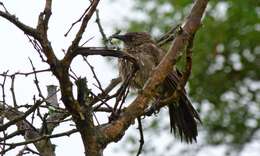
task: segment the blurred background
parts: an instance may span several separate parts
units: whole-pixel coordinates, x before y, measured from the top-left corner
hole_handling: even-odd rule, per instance
[[[155,121],[145,121],[145,131],[150,132],[146,136],[143,155],[156,155],[160,156],[179,155],[214,155],[218,156],[227,155],[260,155],[260,66],[260,0],[227,0],[229,1],[210,0],[201,27],[196,35],[193,50],[193,67],[191,76],[187,87],[189,91],[189,95],[200,113],[204,124],[200,127],[198,144],[191,145],[179,144],[179,140],[173,139],[169,141],[170,136],[164,134],[169,132],[168,128],[161,128],[162,122],[166,117],[161,116]],[[128,31],[149,31],[155,38],[166,32],[172,27],[183,22],[191,7],[191,0],[134,0],[133,8],[132,12],[139,13],[141,18],[131,18],[128,25],[123,28]],[[129,138],[134,144],[138,144],[137,134]],[[179,67],[182,65],[180,60]]]

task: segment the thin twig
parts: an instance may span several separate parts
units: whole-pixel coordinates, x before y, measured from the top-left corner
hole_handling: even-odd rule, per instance
[[[32,126],[33,125],[35,117],[35,110],[32,114],[31,121]]]
[[[119,110],[120,113],[122,108],[122,107],[125,102],[126,98],[129,93],[130,89],[130,87],[128,86],[123,97],[122,98],[121,103],[118,110]]]
[[[5,75],[3,80],[4,81],[0,84],[2,91],[2,100],[5,107],[6,104],[5,95],[6,97],[5,92],[5,85],[7,77]],[[8,71],[7,71],[2,74],[6,75],[8,72]]]
[[[87,58],[83,56],[84,61],[88,64],[89,68],[90,68],[94,78],[96,81],[98,85],[97,87],[101,90],[102,94],[104,91],[101,84],[101,83],[98,78],[96,74],[93,66],[88,62]]]
[[[84,12],[79,19],[74,22],[73,22],[71,26],[68,30],[64,35],[66,38],[67,36],[74,26],[81,21],[88,11],[90,9],[91,5],[88,6],[88,7]]]
[[[40,57],[42,61],[43,62],[47,62],[44,58],[44,56],[42,54],[43,50],[41,46],[37,41],[38,40],[32,39],[31,39],[29,35],[26,35],[29,40],[29,42],[34,46],[32,47],[36,50]]]
[[[108,39],[105,33],[104,34],[104,30],[100,21],[99,11],[97,8],[96,13],[96,22],[98,26],[100,34],[101,34],[102,38],[103,41],[105,46],[107,46]]]
[[[15,94],[14,87],[15,76],[14,74],[11,78],[11,88],[10,89],[12,96],[14,108],[17,108],[17,103]]]
[[[5,150],[6,147],[5,142],[6,144],[6,140],[4,140],[3,144],[4,142],[4,144],[2,148],[2,150]],[[3,131],[3,135],[5,139],[7,135],[5,131]],[[4,156],[4,154],[1,154],[1,156]]]
[[[74,79],[76,82],[77,78],[78,80],[79,78],[70,66],[69,72],[70,71],[73,75],[70,74],[70,77]]]
[[[140,143],[138,151],[136,156],[139,156],[141,153],[143,148],[144,142],[143,130],[142,126],[141,117],[139,117],[137,118],[138,124],[138,128],[140,136],[140,138],[139,143]]]
[[[9,13],[5,6],[3,2],[0,2],[0,5],[4,8],[5,12],[9,14]]]
[[[178,25],[171,28],[167,33],[163,34],[163,36],[162,36],[158,39],[156,41],[157,45],[160,47],[174,40],[175,36],[176,37],[178,33],[178,28],[181,28],[181,26],[179,23]]]
[[[90,102],[91,104],[92,105],[99,101],[101,98],[101,100],[105,98],[107,99],[109,95],[108,94],[122,81],[120,77],[114,79],[112,79],[110,83],[104,90],[105,91],[101,93],[94,97],[94,99]],[[93,110],[95,110],[101,106],[97,106],[93,108],[95,109]]]
[[[34,73],[34,78],[35,78],[34,82],[38,91],[40,97],[45,101],[46,101],[46,100],[41,91],[41,89],[39,85],[39,82],[37,77],[37,73],[35,72],[36,70],[31,59],[29,57],[30,64],[31,62],[32,69]]]
[[[93,111],[92,113],[96,121],[98,126],[100,126],[100,122],[99,122],[97,117],[95,113]]]
[[[10,151],[10,150],[19,146],[26,145],[28,144],[37,142],[42,140],[45,139],[55,138],[65,136],[70,136],[70,135],[75,133],[79,131],[76,129],[72,129],[72,130],[65,132],[60,133],[51,135],[45,135],[32,139],[30,139],[26,141],[15,143],[5,143],[5,145],[9,146],[9,148],[0,152],[0,154],[5,153],[8,151]],[[3,143],[0,143],[0,145],[3,145]]]
[[[123,103],[122,102],[118,110],[117,105],[118,107],[118,105],[121,100],[124,101],[128,93],[128,91],[127,91],[129,87],[129,85],[131,81],[138,69],[139,68],[135,68],[134,64],[132,67],[134,67],[131,69],[133,69],[131,73],[128,75],[126,79],[121,86],[118,91],[117,98],[116,96],[116,101],[114,107],[114,112],[120,113],[120,109],[121,109]]]
[[[98,106],[94,107],[94,110],[100,107],[104,104],[108,107],[106,108],[108,108],[112,109],[111,105],[110,107],[109,104],[105,103],[109,100],[107,99],[103,100],[103,99],[95,95],[94,93],[90,92],[92,96],[93,96],[101,102]],[[92,105],[92,102],[90,102],[90,105]]]
[[[76,35],[76,36],[72,42],[72,43],[69,47],[65,56],[65,58],[69,58],[72,59],[74,54],[74,52],[78,46],[80,41],[81,41],[83,33],[84,33],[88,23],[96,9],[98,4],[100,0],[93,0],[89,7],[86,11],[86,13],[82,16],[84,16],[80,27]]]
[[[91,37],[84,42],[84,43],[79,46],[82,47],[87,43],[93,39],[94,39],[94,36]]]
[[[30,72],[16,72],[12,74],[7,74],[3,73],[1,74],[0,72],[0,76],[6,76],[12,78],[14,76],[18,75],[27,76],[38,73],[47,72],[51,70],[49,69],[44,69],[42,70],[37,70]]]

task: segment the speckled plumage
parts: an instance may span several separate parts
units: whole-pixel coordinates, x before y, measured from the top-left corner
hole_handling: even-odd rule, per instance
[[[140,68],[136,75],[130,83],[131,87],[137,89],[141,89],[146,81],[148,79],[153,68],[157,66],[164,55],[164,52],[159,48],[156,45],[148,33],[142,32],[131,32],[124,35],[118,35],[113,38],[118,38],[124,42],[124,51],[130,54],[137,59]],[[198,134],[197,129],[197,124],[196,120],[200,121],[199,115],[193,107],[188,99],[184,90],[181,94],[179,101],[176,103],[172,103],[168,104],[170,120],[171,131],[178,132],[181,138],[190,143],[193,141],[195,141]],[[172,94],[176,88],[179,80],[179,75],[174,69],[166,78],[160,89],[163,95],[159,98],[165,98],[165,95],[168,96]],[[131,65],[126,61],[122,59],[119,59],[119,74],[124,81],[126,79],[130,72],[132,72]]]

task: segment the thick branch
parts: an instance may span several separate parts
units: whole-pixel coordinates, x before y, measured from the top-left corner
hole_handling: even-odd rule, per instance
[[[42,48],[42,52],[43,52],[47,59],[47,63],[49,64],[52,71],[55,76],[56,74],[56,66],[58,66],[59,62],[57,58],[51,45],[51,42],[49,41],[47,31],[48,33],[48,26],[49,20],[51,16],[52,12],[52,0],[46,0],[45,7],[43,11],[43,12],[40,13],[38,18],[37,33],[40,35],[38,36],[40,37],[36,38],[40,44]],[[39,51],[40,57],[41,55]]]
[[[20,21],[19,20],[15,15],[12,15],[7,12],[0,11],[0,16],[6,19],[7,20],[12,23],[24,32],[24,33],[34,37],[37,38],[38,35],[36,29],[33,28],[27,25],[26,25]]]
[[[45,37],[47,36],[48,24],[50,17],[52,13],[51,11],[52,7],[52,0],[46,0],[45,5],[44,11],[39,14],[38,21],[37,29],[40,33],[44,34],[44,38]]]
[[[46,0],[44,11],[45,15],[44,21],[47,26],[49,21],[51,14],[51,12],[52,8],[51,10],[52,6],[52,0]]]
[[[137,62],[136,59],[129,54],[126,53],[118,50],[103,48],[104,47],[97,48],[99,47],[80,47],[76,49],[74,53],[75,57],[77,55],[81,55],[86,56],[93,55],[110,56],[112,57],[123,58],[131,62],[136,66],[137,66]]]

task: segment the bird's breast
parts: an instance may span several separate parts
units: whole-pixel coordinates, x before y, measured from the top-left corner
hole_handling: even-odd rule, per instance
[[[146,53],[142,52],[134,52],[136,53],[131,53],[134,58],[136,59],[139,66],[139,70],[137,71],[135,76],[131,82],[131,87],[138,89],[142,88],[144,84],[149,77],[150,74],[152,70],[155,66],[155,64],[152,56]],[[133,72],[132,65],[131,63],[125,60],[121,59],[119,61],[119,73],[123,80],[125,80],[130,74],[130,72]],[[139,48],[138,50],[140,50]]]

